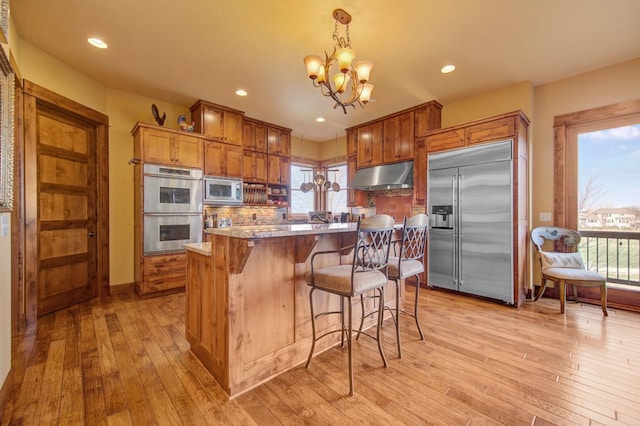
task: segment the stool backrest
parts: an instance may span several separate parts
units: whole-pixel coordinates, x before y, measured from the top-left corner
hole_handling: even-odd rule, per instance
[[[353,273],[375,270],[380,270],[387,275],[387,266],[392,237],[394,229],[394,219],[388,215],[377,215],[363,219],[359,219],[357,228],[356,241],[354,250],[353,267]]]
[[[542,250],[545,240],[553,241],[554,243],[558,241],[562,242],[569,251],[573,252],[577,251],[578,246],[581,240],[581,238],[578,232],[570,229],[552,226],[541,226],[533,229],[530,236],[538,252]]]
[[[410,259],[419,260],[424,257],[428,228],[428,216],[425,214],[418,214],[407,218],[406,216],[404,219],[401,247],[399,255],[400,259]]]

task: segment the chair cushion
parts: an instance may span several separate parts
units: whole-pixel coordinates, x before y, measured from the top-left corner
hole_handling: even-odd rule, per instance
[[[586,269],[581,256],[579,252],[566,253],[556,252],[550,252],[540,251],[539,253],[541,257],[542,265],[542,271],[545,271],[550,268],[561,268],[582,269]]]
[[[352,265],[339,265],[330,267],[314,270],[313,278],[310,272],[305,276],[307,283],[320,289],[347,295],[358,295],[383,286],[387,284],[387,277],[381,271],[375,270],[363,272],[355,272],[354,277],[353,290],[351,287],[351,277]]]
[[[388,273],[389,279],[404,279],[424,272],[424,266],[422,262],[414,259],[403,259],[400,268],[401,276],[398,275],[398,257],[389,257],[388,264]]]
[[[556,268],[549,268],[543,271],[543,275],[552,278],[563,279],[569,282],[574,281],[591,281],[599,283],[604,282],[605,278],[599,274],[595,272],[584,269],[568,268],[564,267],[558,267]]]

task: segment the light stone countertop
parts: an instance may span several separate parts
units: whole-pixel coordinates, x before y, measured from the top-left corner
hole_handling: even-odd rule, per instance
[[[280,224],[276,225],[234,226],[223,228],[207,228],[204,232],[210,234],[226,236],[245,239],[254,239],[282,237],[301,235],[312,235],[332,233],[336,233],[356,231],[357,227],[357,222],[352,222],[348,223],[312,224],[296,224],[284,225]]]
[[[211,255],[211,243],[209,242],[204,242],[200,243],[187,243],[182,246],[188,251],[191,251],[197,253],[208,256]]]

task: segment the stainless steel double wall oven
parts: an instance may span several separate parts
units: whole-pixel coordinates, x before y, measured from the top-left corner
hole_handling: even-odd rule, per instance
[[[144,253],[148,254],[177,251],[182,251],[184,243],[202,242],[202,174],[200,170],[188,169],[149,164],[145,164],[143,184],[144,196],[144,216],[143,225]]]

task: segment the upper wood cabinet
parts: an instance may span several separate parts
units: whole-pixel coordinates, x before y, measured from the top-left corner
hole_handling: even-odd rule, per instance
[[[426,206],[427,162],[427,155],[425,138],[420,138],[416,140],[415,147],[414,165],[413,172],[413,202],[414,206]]]
[[[521,111],[517,111],[493,117],[478,120],[447,128],[428,132],[425,137],[427,152],[434,152],[468,146],[480,143],[487,143],[516,138],[519,134],[518,130],[520,123],[525,122],[528,129],[528,120]]]
[[[192,118],[194,122],[196,131],[202,133],[208,137],[227,143],[235,145],[242,146],[243,128],[243,112],[232,109],[201,100],[200,100],[190,107]]]
[[[414,132],[414,112],[410,111],[405,113],[393,116],[384,120],[383,135],[384,135],[383,152],[383,162],[388,163],[413,160],[414,154],[415,133]]]
[[[382,164],[383,160],[383,121],[378,121],[365,126],[360,127],[356,129],[357,151],[357,168],[374,166]]]
[[[271,155],[278,155],[284,157],[290,157],[291,153],[291,130],[280,128],[268,126],[267,143],[267,152]]]
[[[234,145],[211,141],[204,142],[204,175],[213,176],[241,178],[242,176],[243,152],[242,148]]]
[[[267,139],[268,127],[266,124],[244,118],[243,123],[243,149],[267,153]]]
[[[367,192],[365,191],[357,190],[349,188],[347,192],[347,207],[365,206],[364,207],[368,206],[367,199]],[[352,156],[347,158],[347,176],[348,182],[351,182],[356,172],[356,156]]]
[[[441,111],[442,105],[435,101],[431,101],[366,123],[346,129],[347,135],[347,156],[357,156],[356,164],[357,168],[369,167],[386,163],[409,161],[414,159],[415,144],[416,138],[420,137],[433,130],[440,128],[441,120]]]
[[[134,128],[132,132],[134,136],[134,153],[135,157],[145,162],[193,168],[202,168],[203,164],[203,156],[202,139],[196,136],[182,132],[163,128],[153,125],[138,123]]]
[[[347,149],[347,157],[355,157],[357,154],[357,132],[354,130],[350,130],[345,133],[347,133],[346,137]]]
[[[263,183],[267,183],[267,154],[249,150],[243,150],[243,182]]]
[[[291,174],[290,169],[291,163],[289,158],[272,155],[268,155],[268,175],[267,182],[270,184],[276,184],[285,186],[289,186],[291,178],[290,177]]]

